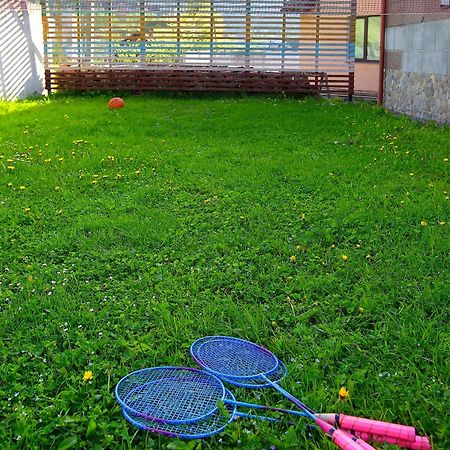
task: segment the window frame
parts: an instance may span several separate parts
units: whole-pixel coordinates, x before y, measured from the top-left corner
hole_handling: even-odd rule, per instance
[[[374,17],[381,17],[378,15],[369,15],[367,16],[358,16],[357,15],[356,20],[363,20],[364,25],[363,44],[363,57],[361,58],[356,58],[355,56],[355,62],[359,62],[372,63],[378,64],[380,61],[378,58],[377,60],[371,59],[367,59],[368,51],[368,34],[369,22],[369,18]],[[355,23],[355,34],[356,32],[356,21]],[[355,37],[355,45],[356,43],[356,35]]]

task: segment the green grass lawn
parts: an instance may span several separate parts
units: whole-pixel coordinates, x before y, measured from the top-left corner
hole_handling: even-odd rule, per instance
[[[435,448],[444,448],[449,439],[449,288],[448,253],[450,129],[416,123],[367,104],[259,97],[193,98],[139,96],[127,98],[124,110],[108,111],[106,96],[81,96],[15,103],[0,103],[0,241],[0,448],[54,449],[83,448],[255,449],[284,448],[325,449],[335,448],[318,435],[307,440],[304,420],[297,425],[256,423],[246,420],[230,425],[223,434],[201,442],[184,443],[139,431],[126,423],[112,393],[119,379],[133,370],[158,365],[194,365],[189,355],[189,344],[203,335],[222,334],[248,339],[268,347],[286,363],[290,374],[282,385],[318,411],[346,413],[414,425],[421,434],[430,434]],[[275,391],[239,391],[239,399],[289,406]],[[338,391],[343,385],[350,391],[347,401],[339,400]],[[82,381],[86,370],[94,373],[91,382]]]

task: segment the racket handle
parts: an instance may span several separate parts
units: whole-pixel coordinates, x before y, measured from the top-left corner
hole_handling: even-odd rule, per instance
[[[431,446],[428,437],[424,436],[416,436],[415,440],[414,442],[401,440],[384,436],[379,436],[366,433],[357,433],[355,434],[365,440],[372,441],[380,443],[385,443],[397,445],[398,447],[410,449],[415,450],[431,450]]]
[[[335,428],[326,422],[317,417],[316,422],[325,434],[327,434],[336,445],[343,450],[361,450],[362,447],[357,443],[345,432],[341,430]]]
[[[379,421],[340,414],[325,414],[320,417],[327,422],[344,429],[378,436],[384,436],[394,438],[403,441],[415,442],[416,432],[414,427]]]

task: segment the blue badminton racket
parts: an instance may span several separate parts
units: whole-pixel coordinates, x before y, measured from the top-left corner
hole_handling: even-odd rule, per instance
[[[344,431],[337,429],[315,415],[314,411],[285,390],[269,377],[279,370],[280,362],[274,354],[265,348],[251,342],[237,338],[221,336],[208,336],[195,341],[190,348],[191,355],[198,364],[207,371],[228,382],[239,386],[251,384],[263,387],[270,386],[276,390],[302,410],[306,416],[315,421],[324,433],[328,435],[337,446],[344,450],[361,450],[361,448],[374,449],[365,442],[358,443]]]

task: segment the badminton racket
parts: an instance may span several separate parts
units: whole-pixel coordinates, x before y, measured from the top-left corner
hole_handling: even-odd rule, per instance
[[[306,416],[315,421],[322,431],[339,447],[344,450],[360,450],[361,446],[345,432],[335,428],[320,418],[309,408],[269,378],[279,368],[279,360],[269,350],[250,342],[241,339],[221,336],[210,336],[198,340],[193,343],[190,350],[192,356],[199,365],[209,372],[230,382],[245,383],[254,383],[260,379],[266,384],[274,388],[302,410]],[[364,448],[374,448],[365,443]]]
[[[279,369],[280,361],[268,350],[251,342],[236,338],[220,336],[210,336],[195,341],[191,348],[191,354],[200,366],[231,384],[248,387],[264,387],[271,386],[295,404],[320,426],[322,430],[328,434],[334,434],[336,439],[341,440],[341,433],[332,426],[332,429],[327,428],[326,422],[310,408],[279,386],[277,382],[268,378]],[[411,427],[349,416],[341,416],[349,427],[345,430],[352,430],[371,434],[384,435],[404,441],[415,441],[415,429]],[[328,420],[336,415],[325,415]]]

